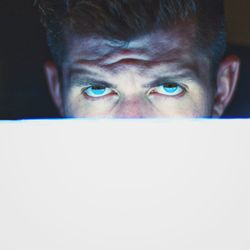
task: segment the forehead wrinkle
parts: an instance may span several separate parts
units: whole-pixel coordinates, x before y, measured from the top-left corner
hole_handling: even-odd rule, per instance
[[[150,61],[151,58],[150,57],[145,51],[145,50],[134,51],[130,50],[120,50],[119,52],[113,53],[102,58],[102,60],[98,63],[103,66],[109,66],[122,63],[127,64],[131,63],[132,64],[146,61]]]
[[[107,71],[101,67],[99,67],[95,64],[89,62],[83,61],[79,61],[79,62],[69,69],[69,76],[71,77],[74,75],[86,75],[96,77],[100,77],[107,73]]]
[[[158,30],[144,35],[136,38],[126,43],[126,46],[116,46],[109,40],[97,35],[94,35],[85,37],[78,35],[71,34],[71,36],[68,34],[67,38],[68,58],[73,57],[80,59],[80,57],[86,60],[99,60],[112,59],[116,56],[122,51],[127,49],[136,53],[141,55],[144,54],[153,58],[159,56],[161,56],[163,51],[167,54],[171,54],[173,52],[177,50],[183,50],[187,49],[191,46],[193,38],[193,27],[189,24],[188,26],[178,25],[168,30]]]
[[[176,72],[187,70],[192,71],[197,68],[196,61],[191,58],[191,57],[185,55],[181,55],[177,52],[175,50],[172,54],[165,58],[158,58],[158,60],[152,60],[144,58],[142,59],[132,59],[128,58],[122,59],[120,61],[105,65],[98,65],[104,69],[112,70],[121,72],[125,69],[135,71],[136,70],[144,72],[142,73],[144,74],[148,72],[160,72],[169,71],[174,74]]]
[[[148,82],[159,79],[165,79],[163,78],[169,79],[173,81],[183,81],[188,82],[186,81],[200,82],[200,79],[192,64],[177,63],[173,62],[168,64],[165,62],[160,63],[151,67],[138,67],[138,66],[134,68],[128,67],[123,75],[132,77],[133,75],[144,78],[143,82],[146,87]],[[111,70],[107,67],[91,67],[87,68],[83,67],[78,68],[74,68],[70,71],[71,75],[71,79],[85,78],[90,78],[95,79],[100,81],[102,80],[110,82],[110,78],[116,77],[120,78],[123,74],[124,70],[127,66],[119,65],[115,70]]]
[[[104,66],[115,65],[116,63],[128,61],[135,62],[135,61],[145,63],[149,63],[152,61],[156,62],[176,60],[183,60],[185,56],[186,52],[184,47],[178,47],[162,46],[160,50],[157,45],[146,48],[130,49],[115,49],[100,53],[97,51],[89,51],[85,49],[78,51],[74,57],[74,61],[70,62],[75,64],[79,63],[88,63],[88,64]]]

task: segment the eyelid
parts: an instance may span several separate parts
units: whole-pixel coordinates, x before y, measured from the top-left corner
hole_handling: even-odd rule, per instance
[[[172,81],[168,81],[164,82],[158,83],[153,86],[153,88],[158,87],[164,85],[171,84],[179,86],[183,88],[185,88],[184,85],[184,84],[178,82]]]

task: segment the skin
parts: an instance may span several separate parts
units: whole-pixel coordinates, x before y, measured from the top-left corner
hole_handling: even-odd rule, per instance
[[[230,56],[223,60],[219,67],[216,82],[212,82],[210,72],[210,60],[200,51],[194,47],[195,32],[194,27],[181,24],[166,32],[159,30],[135,39],[123,46],[96,35],[82,37],[66,32],[66,52],[62,64],[61,76],[59,80],[59,72],[54,62],[46,62],[45,70],[51,94],[62,116],[82,118],[88,117],[103,118],[158,118],[181,117],[220,117],[233,96],[238,77],[240,62],[236,56]]]

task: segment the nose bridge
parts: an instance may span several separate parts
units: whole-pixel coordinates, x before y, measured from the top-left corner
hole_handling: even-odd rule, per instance
[[[143,98],[135,96],[132,97],[127,99],[125,99],[123,100],[119,106],[119,107],[116,112],[116,117],[123,118],[141,118],[148,117],[150,114],[146,100],[143,100]]]

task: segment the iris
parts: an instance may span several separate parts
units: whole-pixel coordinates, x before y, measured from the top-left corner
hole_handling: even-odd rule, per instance
[[[164,89],[167,93],[171,93],[171,94],[175,93],[178,89],[178,86],[170,85],[169,86],[167,85],[165,86],[164,84]]]

